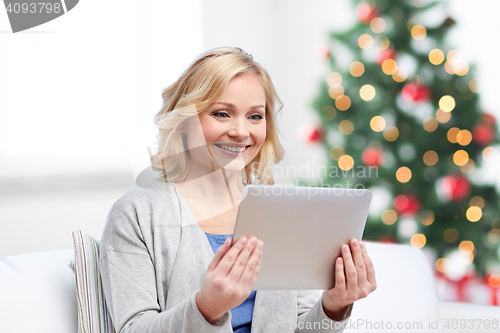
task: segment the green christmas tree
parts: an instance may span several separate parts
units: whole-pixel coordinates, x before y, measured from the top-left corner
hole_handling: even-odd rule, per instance
[[[344,173],[342,177],[327,175],[322,184],[332,186],[339,183],[372,189],[375,201],[384,194],[390,198],[392,204],[376,216],[369,215],[364,235],[365,240],[391,240],[420,247],[432,247],[437,255],[436,269],[445,271],[449,253],[457,250],[473,264],[480,274],[498,273],[498,253],[500,241],[500,202],[494,184],[486,185],[473,182],[471,177],[480,171],[482,163],[496,153],[494,145],[500,143],[495,117],[481,111],[474,69],[445,40],[446,34],[454,24],[454,20],[443,15],[437,24],[424,24],[431,13],[435,20],[441,3],[430,1],[375,0],[370,2],[355,1],[358,23],[348,31],[331,33],[330,49],[325,56],[332,69],[321,84],[321,91],[313,103],[322,120],[322,126],[310,136],[321,140],[329,155],[329,171],[338,168]]]

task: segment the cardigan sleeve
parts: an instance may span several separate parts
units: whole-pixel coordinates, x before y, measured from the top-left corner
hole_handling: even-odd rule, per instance
[[[196,294],[161,313],[158,297],[154,260],[148,250],[139,221],[138,204],[127,200],[119,200],[112,208],[108,216],[101,243],[99,268],[101,276],[103,290],[113,323],[117,331],[121,333],[143,332],[158,333],[173,332],[177,333],[188,332],[231,332],[230,312],[226,313],[217,323],[213,325],[206,321],[196,305],[195,298]]]
[[[352,305],[350,305],[343,320],[341,321],[336,321],[329,318],[324,312],[322,304],[322,295],[323,291],[319,290],[297,290],[297,327],[295,331],[297,333],[313,332],[332,333],[339,333],[343,332],[348,323],[352,308]]]

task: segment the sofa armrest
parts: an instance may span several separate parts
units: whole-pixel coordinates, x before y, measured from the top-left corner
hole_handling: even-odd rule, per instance
[[[469,332],[488,333],[499,332],[500,328],[500,307],[456,302],[439,302],[438,306],[439,312],[439,327],[441,328],[441,332]]]

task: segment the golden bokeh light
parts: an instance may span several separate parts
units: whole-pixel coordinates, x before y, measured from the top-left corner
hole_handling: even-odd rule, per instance
[[[344,111],[348,110],[351,105],[351,101],[349,97],[345,95],[342,95],[337,98],[335,102],[335,105],[339,111]]]
[[[455,71],[453,66],[450,62],[446,61],[444,67],[446,72],[451,75],[455,74]]]
[[[360,62],[359,61],[355,61],[350,65],[349,70],[350,74],[355,77],[359,77],[362,76],[365,70],[365,69],[364,65]]]
[[[387,126],[383,131],[383,135],[386,140],[390,142],[392,142],[396,140],[399,136],[399,131],[397,127],[390,125],[391,126]]]
[[[412,27],[411,32],[412,37],[416,40],[420,40],[424,39],[427,33],[426,28],[421,25],[416,25]]]
[[[336,72],[332,72],[328,74],[327,78],[327,82],[330,87],[336,87],[341,85],[342,81],[342,77],[340,73]]]
[[[449,112],[445,112],[440,109],[439,108],[436,112],[436,119],[441,123],[447,123],[451,118],[451,113]]]
[[[439,106],[442,111],[447,112],[451,112],[455,107],[455,101],[453,97],[448,95],[444,95],[439,101]]]
[[[458,248],[461,253],[466,255],[472,253],[474,250],[474,245],[472,241],[468,240],[465,240],[460,243]]]
[[[384,35],[380,35],[376,37],[376,41],[379,46],[379,48],[381,51],[385,50],[389,47],[390,43],[389,39],[385,36]]]
[[[322,108],[321,113],[322,116],[324,120],[330,121],[334,119],[336,117],[337,113],[336,108],[331,105],[327,105]]]
[[[400,67],[398,67],[396,71],[392,76],[394,80],[394,81],[398,82],[402,82],[406,80],[407,78],[407,72],[404,68]]]
[[[487,162],[491,162],[495,159],[497,152],[495,148],[490,146],[491,147],[487,147],[483,150],[482,155],[483,159]]]
[[[377,17],[378,18],[374,18],[370,23],[370,27],[374,33],[381,33],[385,30],[386,26],[386,22],[381,18]]]
[[[434,222],[435,218],[435,214],[431,211],[427,211],[423,213],[420,220],[422,224],[427,226],[432,224]]]
[[[346,120],[341,121],[339,124],[339,130],[341,134],[345,135],[349,135],[353,132],[354,128],[352,121],[346,119]]]
[[[468,174],[472,172],[475,168],[475,163],[470,157],[468,161],[465,165],[461,166],[460,167],[461,172]]]
[[[329,151],[329,153],[330,157],[334,160],[338,160],[339,158],[345,154],[345,149],[341,146],[335,145],[337,146],[332,146]]]
[[[463,61],[460,62],[453,66],[455,73],[460,76],[463,76],[467,74],[469,70],[469,66],[467,62]]]
[[[456,139],[457,141],[460,145],[464,146],[468,145],[471,141],[472,139],[472,135],[470,131],[466,130],[461,130],[457,135]]]
[[[443,238],[447,243],[451,243],[455,242],[458,238],[459,234],[457,229],[455,228],[447,228],[443,233]]]
[[[410,242],[411,245],[417,248],[422,248],[426,243],[426,238],[424,234],[418,233],[419,234],[415,234],[411,237]]]
[[[482,209],[476,206],[472,206],[467,209],[466,214],[467,219],[471,222],[476,222],[480,220],[482,216]]]
[[[375,89],[372,85],[366,84],[361,87],[359,93],[361,98],[366,101],[370,101],[375,97],[376,93]]]
[[[454,163],[459,166],[465,166],[469,159],[469,156],[467,152],[463,150],[458,150],[458,151],[454,153],[453,158]]]
[[[434,132],[438,127],[438,122],[436,118],[432,117],[429,117],[424,120],[423,125],[424,129],[428,132]]]
[[[352,157],[348,155],[344,155],[340,157],[338,161],[339,168],[345,171],[347,171],[351,169],[354,165],[354,161]]]
[[[439,65],[443,62],[445,57],[443,51],[442,51],[439,49],[434,49],[430,51],[428,57],[429,57],[429,61],[434,65]]]
[[[500,274],[491,274],[488,279],[488,284],[493,288],[499,288],[500,286]]]
[[[397,220],[398,216],[396,211],[391,209],[387,210],[385,210],[382,214],[381,219],[382,217],[382,222],[387,225],[391,225],[395,223]]]
[[[410,180],[412,176],[412,172],[411,171],[408,167],[401,167],[397,170],[396,175],[396,177],[398,181],[402,183],[406,183]]]
[[[453,64],[460,59],[461,59],[461,55],[459,51],[457,50],[451,50],[447,53],[447,57],[446,55],[448,61]]]
[[[469,83],[469,88],[472,92],[477,93],[479,92],[479,80],[476,78],[472,78]]]
[[[380,132],[383,131],[386,126],[386,122],[384,118],[381,116],[376,116],[371,119],[370,124],[371,129],[376,132]]]
[[[439,158],[437,153],[435,151],[431,150],[429,150],[423,155],[423,159],[424,163],[428,166],[433,166],[437,163]]]
[[[456,127],[455,127],[448,129],[447,136],[448,140],[452,143],[457,143],[457,136],[460,131],[460,129]]]
[[[436,262],[435,266],[437,271],[442,273],[446,272],[450,263],[450,260],[447,258],[439,258]]]
[[[366,50],[371,48],[374,44],[374,40],[372,36],[368,34],[364,34],[360,36],[358,40],[358,44],[360,48]]]
[[[387,59],[385,60],[384,60],[381,66],[383,72],[388,75],[392,75],[396,73],[397,69],[397,64],[395,60],[393,59]]]
[[[336,99],[344,95],[344,88],[341,86],[336,86],[334,87],[330,87],[329,90],[329,95],[332,99]]]
[[[469,205],[472,206],[476,206],[483,210],[485,202],[484,199],[480,196],[475,196],[469,201]]]

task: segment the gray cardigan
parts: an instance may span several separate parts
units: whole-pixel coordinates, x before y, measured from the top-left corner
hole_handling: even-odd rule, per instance
[[[205,234],[195,220],[186,202],[173,183],[164,183],[163,187],[155,189],[136,188],[128,192],[117,201],[110,210],[102,237],[100,249],[100,267],[103,289],[112,320],[118,332],[158,333],[163,332],[214,332],[227,333],[232,332],[230,311],[228,312],[214,325],[207,322],[198,309],[195,302],[195,295],[200,288],[207,268],[214,255]],[[286,290],[278,291],[257,291],[252,321],[252,332],[342,332],[348,318],[340,322],[331,321],[324,313],[320,299],[322,291]]]

